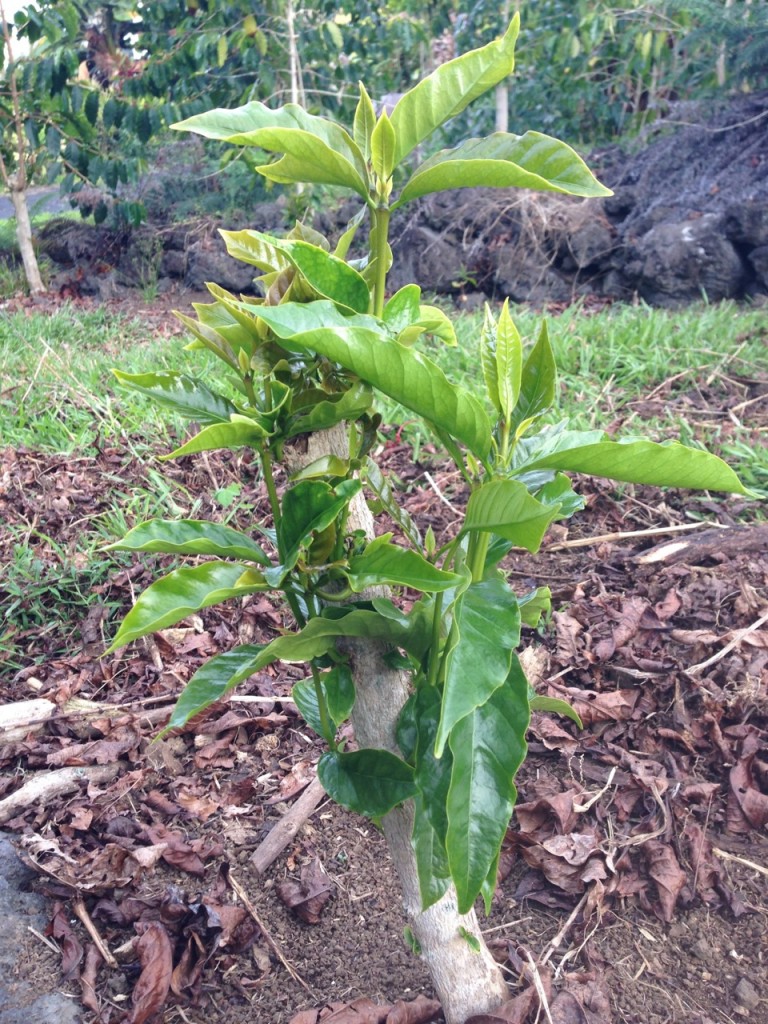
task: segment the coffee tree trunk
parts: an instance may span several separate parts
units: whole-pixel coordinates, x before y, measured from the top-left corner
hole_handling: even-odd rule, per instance
[[[29,289],[31,294],[38,294],[46,291],[40,272],[34,247],[31,223],[24,189],[11,188],[10,195],[14,210],[16,222],[16,234],[25,274]]]
[[[459,914],[455,890],[452,885],[442,898],[426,911],[422,911],[415,856],[412,847],[413,809],[410,801],[388,813],[383,820],[383,828],[391,857],[401,885],[404,911],[431,975],[437,997],[441,1001],[447,1024],[463,1024],[471,1015],[496,1009],[509,995],[502,972],[485,944],[474,909],[467,915]],[[398,751],[395,736],[398,716],[410,693],[408,673],[390,668],[385,661],[386,647],[373,642],[346,639],[343,648],[349,655],[357,694],[352,716],[356,739],[360,746]],[[348,458],[347,424],[309,436],[307,453],[301,457],[305,463],[329,454]],[[351,531],[363,529],[370,540],[374,535],[374,521],[361,493],[352,501],[348,526]]]

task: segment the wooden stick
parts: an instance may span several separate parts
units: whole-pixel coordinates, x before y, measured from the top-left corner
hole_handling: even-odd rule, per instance
[[[556,543],[543,547],[541,552],[547,552],[584,547],[602,543],[619,541],[627,539],[660,536],[699,529],[704,527],[728,529],[724,526],[703,521],[691,524],[682,524],[635,531],[615,532],[587,538],[580,538]]]
[[[15,815],[34,805],[44,806],[53,798],[79,789],[82,783],[102,783],[110,781],[120,772],[122,765],[117,764],[82,767],[69,767],[49,772],[41,771],[30,778],[22,787],[0,801],[0,823],[4,823]]]
[[[765,867],[745,858],[729,853],[719,848],[713,847],[713,853],[718,857],[724,860],[738,863],[762,874],[768,877],[768,868]]]
[[[737,646],[749,635],[755,632],[768,621],[768,611],[747,628],[735,630],[732,639],[719,652],[703,662],[691,667],[685,671],[687,675],[691,676],[699,674],[720,661]]]
[[[111,968],[116,969],[118,965],[117,961],[108,948],[105,942],[98,931],[86,909],[83,899],[80,897],[76,897],[73,902],[73,911],[83,925],[95,944],[101,956],[104,960]]]
[[[316,994],[285,957],[277,942],[273,939],[241,885],[229,871],[228,876],[230,885],[249,913],[259,928],[267,944],[292,978],[306,990],[313,999],[318,999]]]
[[[272,829],[250,857],[250,862],[259,874],[263,874],[293,839],[301,827],[313,813],[325,794],[319,779],[315,778],[307,787],[293,805]]]

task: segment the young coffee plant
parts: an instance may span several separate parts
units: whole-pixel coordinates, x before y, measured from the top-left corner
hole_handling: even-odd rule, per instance
[[[196,305],[197,319],[180,315],[195,338],[187,350],[209,349],[225,363],[240,397],[231,401],[186,371],[118,376],[120,381],[203,425],[198,433],[166,458],[221,448],[247,446],[258,452],[273,521],[254,525],[254,537],[211,522],[153,520],[131,530],[116,549],[211,556],[170,573],[144,591],[119,628],[110,651],[214,604],[265,590],[283,593],[297,628],[265,645],[244,645],[210,659],[188,682],[167,726],[175,729],[273,661],[309,664],[309,676],[292,691],[299,710],[327,745],[317,771],[329,795],[346,807],[381,821],[403,886],[404,902],[415,942],[429,964],[448,1022],[462,1022],[505,1001],[506,986],[480,935],[473,907],[480,894],[488,907],[494,890],[500,849],[516,801],[515,776],[524,758],[531,707],[576,716],[568,706],[533,694],[516,653],[522,624],[535,625],[550,603],[546,587],[521,595],[512,590],[500,563],[514,546],[536,552],[549,525],[583,507],[567,473],[587,473],[623,481],[742,492],[734,472],[712,455],[674,443],[611,440],[602,432],[538,426],[557,398],[556,371],[545,325],[527,353],[505,303],[497,317],[488,311],[478,344],[487,394],[480,399],[452,383],[417,347],[427,333],[455,345],[454,329],[444,312],[423,303],[414,283],[387,297],[386,280],[392,257],[387,235],[391,213],[427,193],[465,186],[523,187],[593,198],[609,194],[570,147],[535,131],[470,139],[400,174],[410,155],[433,131],[511,73],[518,19],[502,38],[440,67],[401,98],[390,115],[378,114],[362,85],[351,131],[291,104],[273,111],[260,103],[197,115],[176,127],[270,154],[257,170],[272,182],[336,185],[359,196],[361,211],[335,245],[302,224],[282,239],[250,229],[223,233],[230,254],[257,268],[264,298],[238,298],[211,283],[212,303]],[[374,402],[380,391],[423,419],[451,458],[470,491],[464,518],[455,536],[438,547],[430,530],[423,537],[371,457],[379,423]],[[367,218],[367,255],[348,260],[351,242]],[[397,532],[374,533],[371,510],[384,512]],[[351,715],[358,748],[347,749],[338,729]],[[406,612],[397,597],[406,590],[419,595]],[[277,464],[288,476],[281,494],[274,481]]]

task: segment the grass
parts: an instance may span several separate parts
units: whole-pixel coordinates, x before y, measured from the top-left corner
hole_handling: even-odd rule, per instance
[[[38,639],[53,631],[63,638],[96,600],[110,605],[108,582],[116,568],[131,561],[124,553],[104,553],[101,548],[142,520],[156,516],[195,516],[198,500],[169,482],[152,457],[182,439],[189,425],[131,392],[118,388],[110,370],[116,366],[133,374],[158,369],[186,369],[215,385],[220,365],[205,352],[185,353],[183,338],[149,333],[146,325],[100,309],[86,310],[64,307],[50,315],[22,312],[0,318],[0,445],[86,460],[111,447],[144,464],[144,485],[112,477],[112,509],[84,516],[75,544],[66,547],[36,532],[35,523],[2,526],[11,556],[0,584],[0,667],[14,670],[30,662],[26,630]],[[747,484],[768,495],[768,451],[765,418],[758,420],[759,403],[743,405],[741,381],[767,375],[765,312],[725,303],[672,313],[640,307],[618,307],[588,316],[576,307],[549,321],[550,336],[560,369],[560,408],[551,420],[568,418],[576,428],[604,427],[613,433],[638,434],[706,445],[732,463]],[[480,396],[484,393],[477,350],[480,315],[461,315],[458,324],[459,345],[452,349],[438,342],[426,342],[426,352],[440,364],[450,378]],[[383,415],[413,447],[416,458],[429,437],[408,411],[386,401]],[[230,482],[213,495],[226,519],[237,511],[240,500],[237,482]],[[541,317],[522,309],[513,313],[525,341],[531,344],[540,328]]]

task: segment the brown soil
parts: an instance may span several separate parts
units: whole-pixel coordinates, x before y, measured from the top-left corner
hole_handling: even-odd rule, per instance
[[[768,1022],[768,732],[768,625],[768,544],[765,531],[742,500],[717,500],[583,481],[587,508],[564,529],[553,530],[540,555],[516,555],[511,565],[521,593],[540,583],[552,587],[554,615],[545,631],[525,636],[538,691],[573,700],[585,722],[583,732],[565,720],[536,714],[530,734],[531,754],[520,775],[520,810],[508,835],[488,936],[516,992],[531,987],[530,957],[536,964],[557,1024],[717,1024],[736,1021]],[[143,644],[100,658],[121,611],[157,575],[162,559],[136,559],[100,588],[88,619],[28,632],[25,667],[0,673],[2,702],[48,697],[62,712],[42,730],[0,749],[0,799],[19,788],[28,773],[119,762],[117,778],[27,809],[8,822],[50,902],[51,930],[62,955],[30,936],[19,956],[19,970],[38,987],[59,983],[84,1003],[84,1022],[144,1021],[134,1010],[153,960],[171,956],[176,992],[152,1021],[285,1024],[299,1011],[366,998],[383,1005],[431,994],[427,973],[405,943],[397,888],[381,836],[372,824],[324,802],[263,878],[249,865],[252,852],[309,780],[322,749],[287,700],[299,670],[265,670],[236,691],[255,700],[222,703],[179,734],[151,744],[162,715],[193,671],[212,654],[241,642],[263,642],[285,623],[280,609],[262,597],[205,612]],[[74,460],[8,448],[0,453],[0,520],[7,526],[35,522],[38,532],[71,549],[83,515],[110,506],[115,475],[128,487],[145,473],[116,450]],[[419,524],[450,533],[463,495],[448,467],[393,440],[383,445],[380,458]],[[261,515],[264,493],[251,460],[228,453],[210,457],[206,466],[184,458],[169,468],[181,506],[195,495],[238,478]],[[666,536],[606,540],[581,547],[557,547],[577,539],[691,523],[693,517],[732,527],[727,534],[709,534],[668,561],[645,564],[637,559]],[[93,990],[84,981],[90,938],[72,914],[77,895],[112,952],[140,933],[148,953],[128,947],[115,970],[101,964]],[[280,897],[280,883],[303,873],[318,895],[315,925],[300,920]],[[121,708],[84,725],[64,707],[74,696]],[[264,927],[257,927],[234,890],[240,884]],[[384,1021],[359,1007],[337,1020]],[[294,979],[274,953],[274,942],[303,984]],[[11,557],[7,531],[0,536],[2,560]],[[752,411],[765,425],[766,405],[754,403]]]

